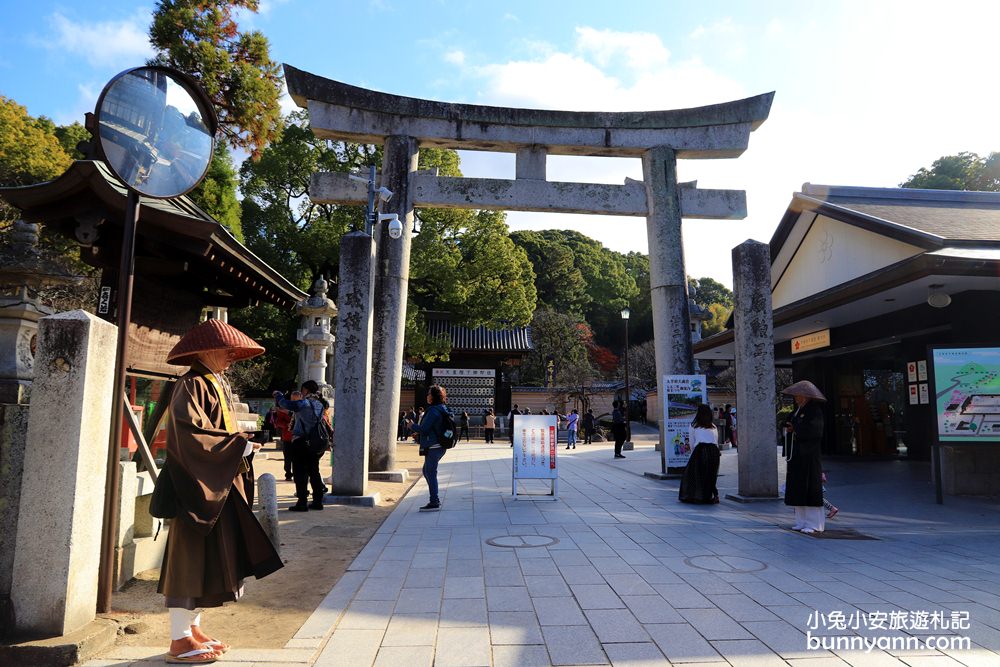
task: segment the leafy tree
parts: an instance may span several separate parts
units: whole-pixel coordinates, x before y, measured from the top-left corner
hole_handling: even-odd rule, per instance
[[[263,150],[258,161],[246,160],[240,170],[241,190],[244,196],[242,203],[242,228],[246,246],[297,286],[306,289],[321,275],[336,279],[339,267],[339,244],[341,236],[363,220],[363,208],[314,203],[309,197],[311,177],[314,172],[351,171],[377,158],[372,147],[318,139],[309,128],[304,111],[297,111],[290,116],[277,140]]]
[[[650,277],[649,260],[648,255],[633,251],[626,254],[623,259],[626,270],[635,282],[639,293],[629,302],[630,314],[629,330],[630,341],[634,346],[653,339],[653,323],[651,303]]]
[[[1000,152],[994,152],[985,158],[971,152],[962,152],[956,155],[944,156],[934,161],[929,169],[921,168],[899,187],[907,188],[984,191],[1000,191]]]
[[[516,231],[511,234],[512,241],[524,250],[533,267],[535,276],[535,286],[539,305],[582,317],[591,297],[587,293],[587,283],[581,271],[575,264],[573,253],[569,247],[557,241],[552,240],[535,231]]]
[[[258,31],[241,31],[234,18],[234,10],[241,9],[257,12],[260,0],[160,0],[156,6],[149,32],[150,42],[157,52],[151,63],[175,67],[199,81],[216,106],[222,133],[230,147],[245,149],[255,158],[259,157],[265,146],[279,136],[283,128],[279,102],[282,85],[280,67],[270,57],[268,40]]]
[[[606,249],[601,243],[578,232],[569,230],[546,230],[539,232],[517,232],[511,236],[520,244],[524,243],[525,247],[536,246],[540,250],[527,250],[535,269],[540,293],[562,290],[562,298],[552,301],[540,300],[549,306],[570,313],[582,312],[600,344],[620,346],[623,342],[623,328],[619,311],[640,293],[635,281],[626,268],[625,256]],[[570,271],[559,247],[569,249],[576,272]],[[584,296],[578,296],[579,279],[583,279]]]
[[[413,240],[411,250],[407,336],[406,347],[409,355],[429,360],[447,357],[450,341],[429,339],[426,334],[423,313],[429,310],[449,311],[459,323],[469,327],[487,326],[496,328],[527,325],[536,302],[535,276],[525,251],[511,240],[503,212],[450,209],[422,209],[417,212],[421,231]],[[437,168],[442,176],[460,176],[460,162],[455,151],[425,148],[420,151],[420,169]]]
[[[519,382],[529,385],[543,385],[549,378],[555,386],[566,383],[570,375],[574,384],[580,380],[581,373],[596,378],[597,374],[590,363],[586,342],[589,333],[586,327],[572,316],[546,308],[536,310],[531,322],[532,341],[535,349],[528,354],[520,368]],[[551,378],[548,377],[551,363]]]
[[[85,155],[76,147],[82,142],[90,143],[94,139],[89,131],[79,122],[74,122],[67,126],[59,126],[55,128],[54,133],[63,149],[67,154],[75,160],[85,159]]]
[[[708,277],[696,279],[688,277],[689,285],[693,289],[694,295],[692,300],[703,307],[708,307],[712,304],[721,304],[730,309],[733,307],[733,293],[724,285],[713,279]]]
[[[732,309],[723,304],[717,303],[712,303],[707,307],[712,316],[710,320],[703,322],[702,327],[702,335],[705,337],[721,332],[724,328]]]
[[[229,150],[221,142],[216,148],[204,179],[189,195],[195,203],[212,216],[231,232],[240,242],[244,240],[241,222],[241,207],[237,194],[237,176]]]

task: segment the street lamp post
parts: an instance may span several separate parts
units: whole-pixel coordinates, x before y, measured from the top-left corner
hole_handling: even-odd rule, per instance
[[[624,355],[625,365],[625,410],[626,432],[626,441],[631,443],[630,410],[631,397],[630,394],[629,369],[629,326],[630,309],[627,307],[622,309],[621,316],[625,323],[625,351]]]

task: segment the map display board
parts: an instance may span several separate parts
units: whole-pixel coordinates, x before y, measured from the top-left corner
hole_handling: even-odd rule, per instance
[[[512,469],[512,496],[518,498],[518,480],[551,480],[552,484],[551,498],[556,499],[556,481],[558,477],[557,458],[558,443],[557,438],[557,415],[518,415],[514,423],[513,462]]]
[[[930,349],[931,369],[931,404],[935,410],[938,443],[956,442],[974,443],[985,442],[1000,442],[1000,348],[942,348]]]
[[[663,378],[664,393],[666,398],[664,402],[664,430],[666,441],[667,467],[681,468],[686,466],[695,443],[690,443],[689,430],[699,403],[707,403],[707,384],[705,375],[668,375]]]

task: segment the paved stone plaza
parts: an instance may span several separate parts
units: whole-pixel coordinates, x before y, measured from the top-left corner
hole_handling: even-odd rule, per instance
[[[805,667],[907,665],[913,667],[996,666],[1000,660],[1000,506],[981,500],[947,498],[944,507],[935,505],[926,465],[897,462],[829,463],[830,497],[842,513],[826,527],[878,539],[817,539],[788,531],[792,514],[780,503],[686,506],[676,500],[677,483],[643,479],[642,471],[659,469],[659,455],[639,436],[637,449],[625,461],[613,461],[608,445],[583,446],[575,452],[560,451],[560,501],[510,499],[510,448],[463,443],[441,461],[442,512],[421,514],[416,509],[426,502],[426,484],[418,482],[287,647],[276,650],[233,649],[220,664],[347,666],[572,665],[800,666]],[[955,635],[971,638],[972,649],[808,650],[806,632],[814,636],[859,635],[886,644],[895,638]],[[160,648],[120,648],[89,666],[158,663]],[[922,612],[942,612],[944,620],[968,611],[969,629],[941,630],[913,628]],[[835,617],[875,619],[882,611],[905,629],[838,629]],[[724,451],[720,491],[736,490],[736,451]]]

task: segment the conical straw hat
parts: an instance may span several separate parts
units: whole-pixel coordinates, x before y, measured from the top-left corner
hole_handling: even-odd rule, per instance
[[[803,380],[795,383],[784,389],[782,393],[787,395],[808,397],[808,398],[821,401],[826,401],[827,399],[813,383],[807,380]]]
[[[234,352],[234,361],[252,358],[264,353],[265,349],[251,338],[230,325],[217,319],[209,319],[187,332],[168,354],[167,362],[173,365],[184,366],[191,365],[199,353],[220,350],[229,350]]]

